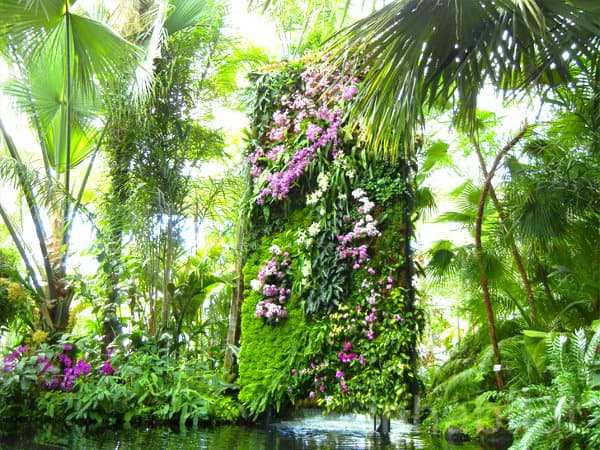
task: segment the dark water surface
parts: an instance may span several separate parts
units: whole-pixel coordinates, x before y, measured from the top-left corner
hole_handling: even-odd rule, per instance
[[[374,432],[372,418],[360,415],[329,415],[311,414],[304,417],[281,421],[266,427],[252,427],[233,425],[222,425],[209,428],[187,429],[182,430],[165,427],[93,430],[78,426],[69,427],[51,426],[18,430],[3,430],[0,434],[0,450],[22,449],[41,450],[61,449],[96,450],[139,449],[144,450],[167,449],[254,450],[370,449],[449,449],[471,450],[481,448],[473,443],[455,447],[435,439],[407,424],[399,421],[392,421],[391,432],[386,440]]]

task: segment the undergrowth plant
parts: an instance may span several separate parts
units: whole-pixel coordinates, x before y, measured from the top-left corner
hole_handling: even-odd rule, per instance
[[[598,426],[600,419],[600,360],[598,356],[600,340],[600,328],[589,338],[584,329],[578,329],[569,336],[559,335],[550,340],[547,351],[549,364],[548,368],[552,375],[552,379],[549,385],[531,385],[516,394],[508,410],[509,424],[518,438],[511,448],[518,450],[523,449],[595,449],[600,447],[600,430]]]
[[[198,425],[199,423],[232,422],[238,419],[240,412],[237,403],[225,392],[235,387],[224,381],[220,371],[211,369],[201,355],[180,355],[173,357],[158,351],[156,345],[149,343],[139,346],[130,339],[128,344],[109,350],[107,355],[103,355],[98,342],[93,339],[83,338],[64,342],[19,347],[6,356],[0,369],[0,393],[4,401],[0,405],[0,420],[7,422],[48,419],[69,424],[82,423],[94,423],[108,425],[138,423],[173,423]]]

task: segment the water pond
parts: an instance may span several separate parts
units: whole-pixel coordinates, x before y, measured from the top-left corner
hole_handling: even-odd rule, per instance
[[[3,430],[0,436],[0,450],[22,449],[41,450],[62,449],[95,450],[140,449],[145,450],[166,449],[255,450],[371,449],[450,449],[471,450],[481,448],[472,442],[461,446],[451,446],[434,438],[403,422],[392,421],[390,437],[384,438],[374,432],[372,418],[360,415],[326,415],[309,414],[303,417],[281,421],[265,427],[252,427],[233,425],[226,425],[204,428],[182,430],[165,427],[96,430],[77,426],[68,428],[55,425],[37,429]]]

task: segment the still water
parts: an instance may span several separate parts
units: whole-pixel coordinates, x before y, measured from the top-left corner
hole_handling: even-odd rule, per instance
[[[232,425],[225,425],[208,428],[188,429],[183,430],[164,427],[121,429],[113,430],[104,428],[96,431],[80,427],[60,427],[56,426],[34,429],[18,430],[13,433],[5,429],[0,435],[0,449],[5,450],[13,449],[50,450],[54,449],[101,450],[133,449],[138,450],[174,449],[248,450],[378,449],[449,449],[471,450],[481,448],[473,443],[457,447],[450,447],[444,442],[434,439],[406,423],[394,421],[388,438],[383,438],[373,431],[373,423],[372,418],[360,415],[330,415],[310,414],[303,417],[281,421],[265,427],[251,427]]]

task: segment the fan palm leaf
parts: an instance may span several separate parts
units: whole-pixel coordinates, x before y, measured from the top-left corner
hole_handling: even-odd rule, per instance
[[[117,75],[127,78],[137,63],[140,53],[138,48],[128,43],[103,24],[78,13],[75,4],[66,0],[30,1],[7,0],[0,3],[0,42],[4,43],[2,53],[19,79],[8,85],[5,90],[26,114],[36,134],[44,164],[47,199],[41,199],[35,195],[34,188],[22,173],[18,178],[19,188],[26,200],[34,224],[43,261],[43,272],[36,275],[37,281],[46,280],[45,300],[56,304],[49,327],[61,330],[66,326],[72,291],[65,288],[66,264],[71,227],[90,171],[90,165],[78,187],[72,178],[72,170],[98,148],[98,138],[95,126],[102,117],[98,106],[99,90]],[[2,126],[2,137],[15,163],[19,166],[23,159],[7,130]],[[53,228],[49,233],[45,228],[49,219]],[[13,239],[23,239],[14,232]]]

